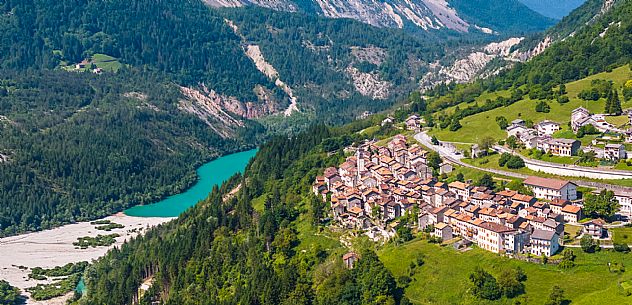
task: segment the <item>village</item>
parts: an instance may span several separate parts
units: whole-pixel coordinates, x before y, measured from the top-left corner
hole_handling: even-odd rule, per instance
[[[628,156],[623,142],[628,143],[632,143],[632,134],[629,130],[625,130],[613,125],[605,120],[605,114],[593,114],[583,107],[575,108],[571,113],[570,127],[575,134],[583,133],[587,130],[591,130],[595,132],[610,134],[607,139],[603,139],[602,143],[596,139],[589,145],[582,148],[580,141],[576,139],[556,138],[553,137],[554,133],[560,131],[561,127],[559,123],[549,120],[545,120],[529,127],[524,120],[520,119],[513,120],[506,129],[508,138],[515,137],[527,149],[537,149],[545,153],[557,156],[569,157],[578,155],[580,150],[584,153],[592,152],[596,158],[612,161],[625,160]],[[632,113],[628,109],[627,115],[632,121]]]
[[[429,164],[438,160],[429,160],[430,153],[421,146],[409,143],[405,136],[397,135],[384,146],[378,146],[375,141],[367,141],[356,147],[349,147],[347,151],[354,152],[338,167],[326,168],[323,175],[317,177],[313,185],[313,192],[329,204],[334,222],[345,228],[362,232],[374,240],[387,240],[396,235],[392,225],[405,216],[415,219],[413,226],[420,231],[429,232],[432,237],[444,242],[454,241],[455,247],[464,247],[474,244],[485,250],[505,255],[552,256],[559,251],[563,243],[564,224],[581,226],[581,236],[588,235],[597,240],[610,238],[605,223],[602,219],[583,220],[583,202],[578,193],[577,185],[569,181],[530,176],[522,182],[532,195],[518,193],[510,189],[497,190],[475,185],[469,181],[440,182],[433,175],[433,169]],[[614,194],[620,205],[619,215],[629,217],[632,210],[632,195],[618,192]],[[442,159],[435,173],[450,170]]]

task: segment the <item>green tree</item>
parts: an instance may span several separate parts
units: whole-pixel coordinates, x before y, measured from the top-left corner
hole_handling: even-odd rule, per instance
[[[455,131],[459,130],[462,126],[460,123],[460,120],[456,118],[453,118],[449,126],[449,130],[451,131]]]
[[[495,118],[496,122],[500,128],[501,130],[505,130],[508,126],[509,124],[507,119],[503,116],[499,116]]]
[[[630,100],[632,100],[632,80],[628,80],[623,87],[622,94],[623,92],[623,97],[626,102]]]
[[[559,93],[560,95],[564,95],[567,94],[566,87],[564,83],[562,83],[561,85],[560,83],[559,89]]]
[[[489,187],[487,188],[494,189],[495,187],[495,183],[492,176],[490,174],[486,173],[477,181],[477,185],[482,186]]]
[[[456,181],[464,182],[465,180],[463,173],[459,172],[459,174],[458,172],[455,178]]]
[[[427,157],[427,165],[431,168],[435,169],[435,170],[439,168],[442,162],[442,160],[440,156],[437,152],[433,151],[429,153]]]
[[[549,297],[545,303],[545,305],[561,305],[565,303],[565,301],[564,292],[562,288],[556,285],[554,286],[553,286],[550,295],[549,293]]]
[[[583,251],[587,253],[592,253],[596,252],[597,244],[592,237],[591,235],[585,234],[581,239],[580,241],[580,245]]]
[[[431,143],[434,145],[439,145],[439,141],[436,137],[436,136],[433,135],[431,139]]]
[[[498,165],[503,168],[512,157],[512,154],[508,153],[504,152],[506,153],[501,154],[501,155],[498,161]]]
[[[488,152],[489,149],[492,148],[495,142],[495,141],[492,137],[486,136],[488,137],[483,137],[479,142],[479,146],[484,152]]]
[[[516,136],[512,135],[506,139],[506,143],[509,148],[514,149],[518,148],[519,144],[518,140]]]
[[[603,190],[598,194],[593,194],[591,193],[586,195],[584,206],[584,212],[589,216],[594,218],[599,217],[610,219],[615,215],[620,206],[618,201],[615,197],[613,191],[607,190]]]
[[[495,300],[500,298],[502,293],[499,287],[496,279],[489,273],[480,267],[476,267],[476,268],[469,276],[470,281],[473,286],[471,292],[472,290],[473,295],[479,298],[489,300]]]
[[[575,266],[575,260],[576,256],[573,251],[572,249],[568,248],[562,252],[562,259],[559,264],[558,267],[562,269],[569,269]]]
[[[0,280],[0,304],[5,305],[15,305],[23,303],[20,297],[20,291],[18,288],[11,286],[8,282],[4,280]]]
[[[508,298],[512,298],[524,293],[524,285],[522,282],[523,273],[519,270],[515,269],[508,269],[502,271],[499,275],[497,280],[503,294]]]
[[[513,155],[507,162],[507,168],[512,169],[519,169],[525,167],[525,165],[524,160],[520,157],[516,155]]]
[[[537,112],[544,113],[549,113],[550,111],[550,107],[547,102],[543,101],[539,101],[536,105],[535,107],[535,111]]]

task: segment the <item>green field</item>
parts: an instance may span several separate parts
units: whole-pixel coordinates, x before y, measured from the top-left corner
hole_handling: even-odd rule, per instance
[[[396,277],[408,274],[408,265],[422,254],[426,264],[417,267],[411,283],[405,290],[406,295],[414,304],[515,304],[513,300],[520,300],[522,304],[544,304],[553,285],[558,285],[564,289],[566,298],[572,301],[572,305],[581,304],[632,304],[632,297],[623,296],[617,282],[630,280],[632,273],[615,273],[608,271],[607,263],[622,263],[626,266],[632,265],[632,255],[603,251],[596,254],[586,254],[575,248],[577,266],[567,271],[561,271],[556,266],[533,264],[501,257],[492,253],[477,248],[463,253],[458,252],[451,247],[443,247],[420,240],[416,240],[401,246],[389,246],[379,251],[380,258]],[[478,265],[496,276],[504,269],[518,267],[522,268],[527,275],[525,294],[513,299],[504,298],[494,302],[483,302],[473,298],[468,292],[469,284],[468,276]]]
[[[622,115],[618,116],[606,116],[605,119],[607,122],[612,124],[617,127],[623,127],[623,126],[628,124],[629,122],[629,118],[625,115]]]
[[[98,68],[100,68],[108,72],[116,72],[123,67],[123,63],[119,62],[117,58],[104,54],[95,54],[91,56],[90,61],[93,64]],[[71,63],[61,68],[68,71],[82,71],[86,72],[91,71],[89,67],[79,70],[75,69],[75,63]]]
[[[632,228],[626,227],[622,227],[618,228],[614,228],[608,230],[612,235],[613,242],[620,243],[632,244]]]
[[[551,120],[559,123],[565,127],[570,120],[570,115],[572,110],[581,106],[587,108],[590,112],[599,113],[603,112],[605,102],[603,99],[598,101],[584,101],[577,98],[577,95],[584,89],[591,87],[591,80],[596,79],[608,79],[613,81],[616,87],[621,87],[625,81],[632,78],[628,65],[615,69],[611,72],[600,73],[575,82],[568,83],[566,86],[570,102],[564,104],[560,104],[555,101],[548,102],[551,108],[550,113],[539,113],[535,111],[535,106],[538,101],[527,98],[521,101],[515,103],[507,107],[503,107],[464,118],[461,121],[462,128],[455,132],[452,132],[447,129],[443,130],[436,128],[429,133],[436,136],[440,140],[454,142],[464,142],[477,143],[484,137],[491,137],[498,140],[506,138],[506,132],[500,129],[494,119],[499,116],[504,116],[510,121],[519,118],[532,120],[535,123],[544,120]],[[622,103],[622,108],[627,108],[632,107],[632,102]]]

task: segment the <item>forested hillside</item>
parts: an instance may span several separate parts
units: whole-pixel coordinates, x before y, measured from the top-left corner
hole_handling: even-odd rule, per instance
[[[535,11],[536,11],[545,16],[552,18],[561,19],[575,9],[583,4],[587,0],[558,0],[554,1],[546,0],[519,0],[519,1]]]
[[[98,217],[181,190],[194,180],[194,167],[215,156],[243,148],[242,138],[252,145],[257,145],[265,132],[260,124],[241,118],[251,111],[251,117],[262,117],[282,110],[290,102],[287,92],[259,69],[247,46],[261,47],[261,55],[296,94],[304,121],[312,119],[334,123],[346,122],[365,112],[385,109],[413,88],[428,63],[442,56],[445,49],[437,43],[390,29],[379,29],[351,20],[336,20],[252,8],[219,12],[198,1],[99,0],[95,1],[8,0],[0,3],[0,164],[2,177],[0,231],[4,234],[43,229],[70,222]],[[75,67],[79,62],[96,57],[115,62],[118,68],[93,74],[89,63],[83,70]]]
[[[210,197],[184,214],[177,220],[162,226],[110,253],[89,269],[86,279],[88,294],[78,302],[84,304],[127,304],[136,299],[139,285],[146,278],[153,278],[152,288],[139,299],[139,304],[148,304],[159,300],[167,304],[335,304],[404,304],[393,276],[370,249],[361,250],[362,259],[353,270],[344,269],[338,247],[326,248],[320,244],[304,241],[298,236],[300,223],[317,227],[324,207],[309,191],[312,179],[325,167],[341,160],[342,155],[334,154],[328,157],[321,142],[329,137],[329,147],[336,151],[352,141],[352,137],[337,138],[327,127],[317,126],[292,139],[281,137],[273,139],[262,147],[243,176],[236,176],[220,189],[214,188]],[[222,201],[222,196],[238,184],[242,185],[240,191],[230,199]],[[254,208],[253,201],[264,194],[263,207]],[[346,133],[357,129],[333,131]]]
[[[544,30],[555,23],[552,19],[544,17],[540,13],[533,11],[517,0],[449,0],[450,5],[456,9],[466,20],[480,27],[486,27],[504,35],[517,35],[530,33]]]
[[[194,170],[197,165],[221,154],[248,147],[239,141],[222,137],[201,120],[178,109],[178,101],[183,98],[176,88],[166,84],[164,79],[151,73],[121,72],[115,75],[97,75],[90,73],[71,73],[60,71],[20,71],[2,70],[0,78],[0,153],[3,157],[0,161],[0,236],[28,230],[39,230],[66,223],[90,219],[110,214],[135,204],[145,203],[181,190],[195,181]],[[237,138],[250,131],[250,143],[256,142],[256,125],[249,123],[243,126],[224,126],[225,130]]]
[[[297,91],[306,110],[320,114],[319,119],[329,123],[339,123],[348,121],[364,111],[376,111],[385,109],[391,105],[394,99],[404,96],[417,86],[416,82],[425,72],[429,63],[445,55],[444,45],[429,43],[430,37],[414,37],[399,30],[375,28],[349,19],[332,19],[281,12],[253,7],[223,11],[224,16],[234,22],[247,43],[259,46],[266,59],[278,72],[281,78]]]

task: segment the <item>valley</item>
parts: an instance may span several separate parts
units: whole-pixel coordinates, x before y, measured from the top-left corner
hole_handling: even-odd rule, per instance
[[[424,304],[546,305],[632,303],[632,278],[625,266],[631,262],[632,194],[632,4],[631,0],[564,0],[548,5],[536,0],[273,0],[75,1],[31,0],[0,2],[0,268],[0,303],[54,305],[297,304],[305,305]]]

